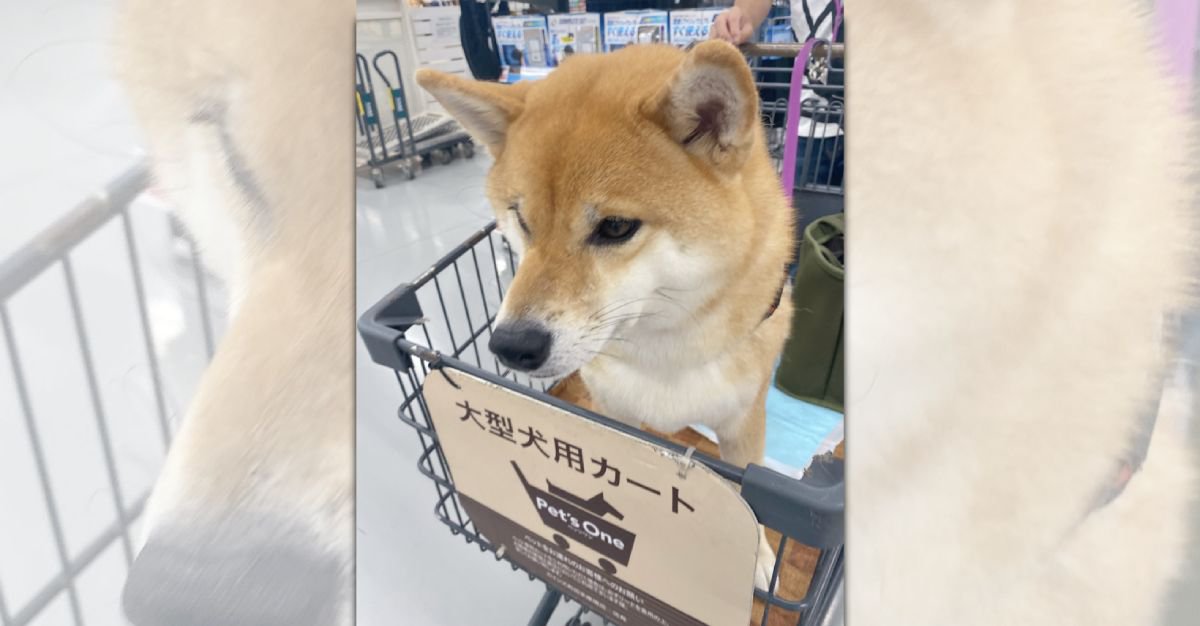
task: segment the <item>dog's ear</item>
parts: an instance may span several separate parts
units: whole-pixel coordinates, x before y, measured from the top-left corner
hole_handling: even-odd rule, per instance
[[[708,40],[693,47],[666,87],[646,103],[645,114],[661,126],[688,151],[703,158],[719,169],[731,171],[740,168],[758,131],[758,97],[752,74],[745,60],[735,47],[723,41]]]
[[[513,85],[473,80],[422,68],[416,74],[417,83],[432,95],[474,137],[486,145],[493,156],[498,156],[504,144],[509,125],[521,112],[528,83],[520,83]]]

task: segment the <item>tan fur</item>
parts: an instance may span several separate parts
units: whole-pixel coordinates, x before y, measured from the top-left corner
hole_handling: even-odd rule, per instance
[[[848,617],[856,624],[1057,625],[1154,624],[1184,543],[1184,511],[1195,491],[1192,463],[1172,429],[1158,428],[1145,466],[1115,503],[1089,516],[1089,504],[1113,476],[1144,407],[1158,394],[1153,379],[1166,360],[1157,335],[1163,318],[1183,306],[1195,264],[1195,239],[1184,166],[1190,166],[1182,96],[1165,77],[1160,57],[1150,51],[1150,23],[1119,0],[939,3],[868,0],[855,4],[849,49],[848,222],[853,259],[847,280],[848,428]]]
[[[353,130],[348,98],[352,92],[353,4],[323,1],[301,7],[279,2],[201,2],[128,0],[116,37],[120,68],[132,105],[150,143],[157,180],[176,202],[208,255],[236,255],[233,282],[241,300],[180,428],[150,502],[142,533],[150,545],[157,540],[182,542],[210,531],[225,536],[303,534],[312,539],[303,550],[339,564],[341,571],[337,616],[340,623],[350,623],[352,598],[353,342]],[[258,204],[238,186],[213,124],[195,121],[196,113],[219,102],[227,133],[262,195]],[[237,233],[237,241],[203,236],[210,233]],[[261,528],[237,528],[257,518]],[[182,546],[200,552],[222,546]],[[256,602],[269,604],[274,598],[267,593]],[[186,603],[188,598],[161,598]]]
[[[430,71],[419,72],[417,80],[489,148],[497,160],[487,179],[487,191],[504,234],[521,253],[521,264],[500,311],[498,325],[515,319],[534,320],[555,330],[554,352],[540,375],[559,376],[580,370],[559,392],[574,398],[588,398],[598,411],[628,423],[671,433],[696,422],[718,431],[727,460],[743,465],[762,461],[765,389],[789,328],[790,298],[767,320],[762,320],[784,279],[784,267],[793,251],[793,214],[766,151],[753,81],[743,57],[724,42],[706,42],[687,53],[667,46],[633,46],[608,55],[575,55],[544,80],[512,86],[474,82]],[[585,243],[599,216],[642,220],[642,229],[626,244],[599,249]],[[686,140],[715,101],[722,104],[715,129],[690,142]],[[759,563],[769,574],[770,550],[765,549]]]

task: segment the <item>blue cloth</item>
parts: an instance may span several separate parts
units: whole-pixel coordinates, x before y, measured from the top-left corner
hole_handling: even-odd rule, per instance
[[[777,389],[773,383],[768,390],[766,402],[766,422],[765,465],[786,474],[796,476],[807,466],[815,455],[828,451],[821,448],[836,434],[840,434],[844,419],[841,413],[796,399]],[[693,424],[693,429],[717,442],[716,434],[708,427]]]
[[[765,457],[797,469],[806,467],[813,456],[821,452],[820,447],[843,422],[843,415],[835,411],[807,403],[792,397],[779,390],[773,384],[769,387],[766,403],[767,425]]]

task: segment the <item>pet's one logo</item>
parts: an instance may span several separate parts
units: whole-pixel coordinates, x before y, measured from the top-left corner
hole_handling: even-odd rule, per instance
[[[541,519],[549,527],[555,530],[554,541],[562,550],[569,550],[571,543],[564,535],[568,535],[587,547],[603,555],[598,561],[601,568],[610,575],[616,573],[615,561],[623,566],[628,565],[636,535],[606,520],[606,516],[621,520],[625,517],[606,500],[602,492],[586,500],[568,492],[547,481],[547,491],[542,490],[530,484],[515,461],[510,461]]]

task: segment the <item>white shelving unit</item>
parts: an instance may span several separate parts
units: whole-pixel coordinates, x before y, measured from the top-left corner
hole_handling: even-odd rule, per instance
[[[458,6],[428,6],[414,7],[396,0],[375,0],[359,3],[357,23],[357,51],[370,60],[381,50],[392,49],[399,57],[406,96],[412,115],[442,110],[435,100],[418,87],[414,78],[417,68],[430,68],[445,72],[466,75],[470,74],[461,44],[458,25],[460,10]],[[382,95],[377,99],[381,115],[386,121],[391,119],[390,100]],[[377,88],[384,88],[377,76],[372,76]]]

